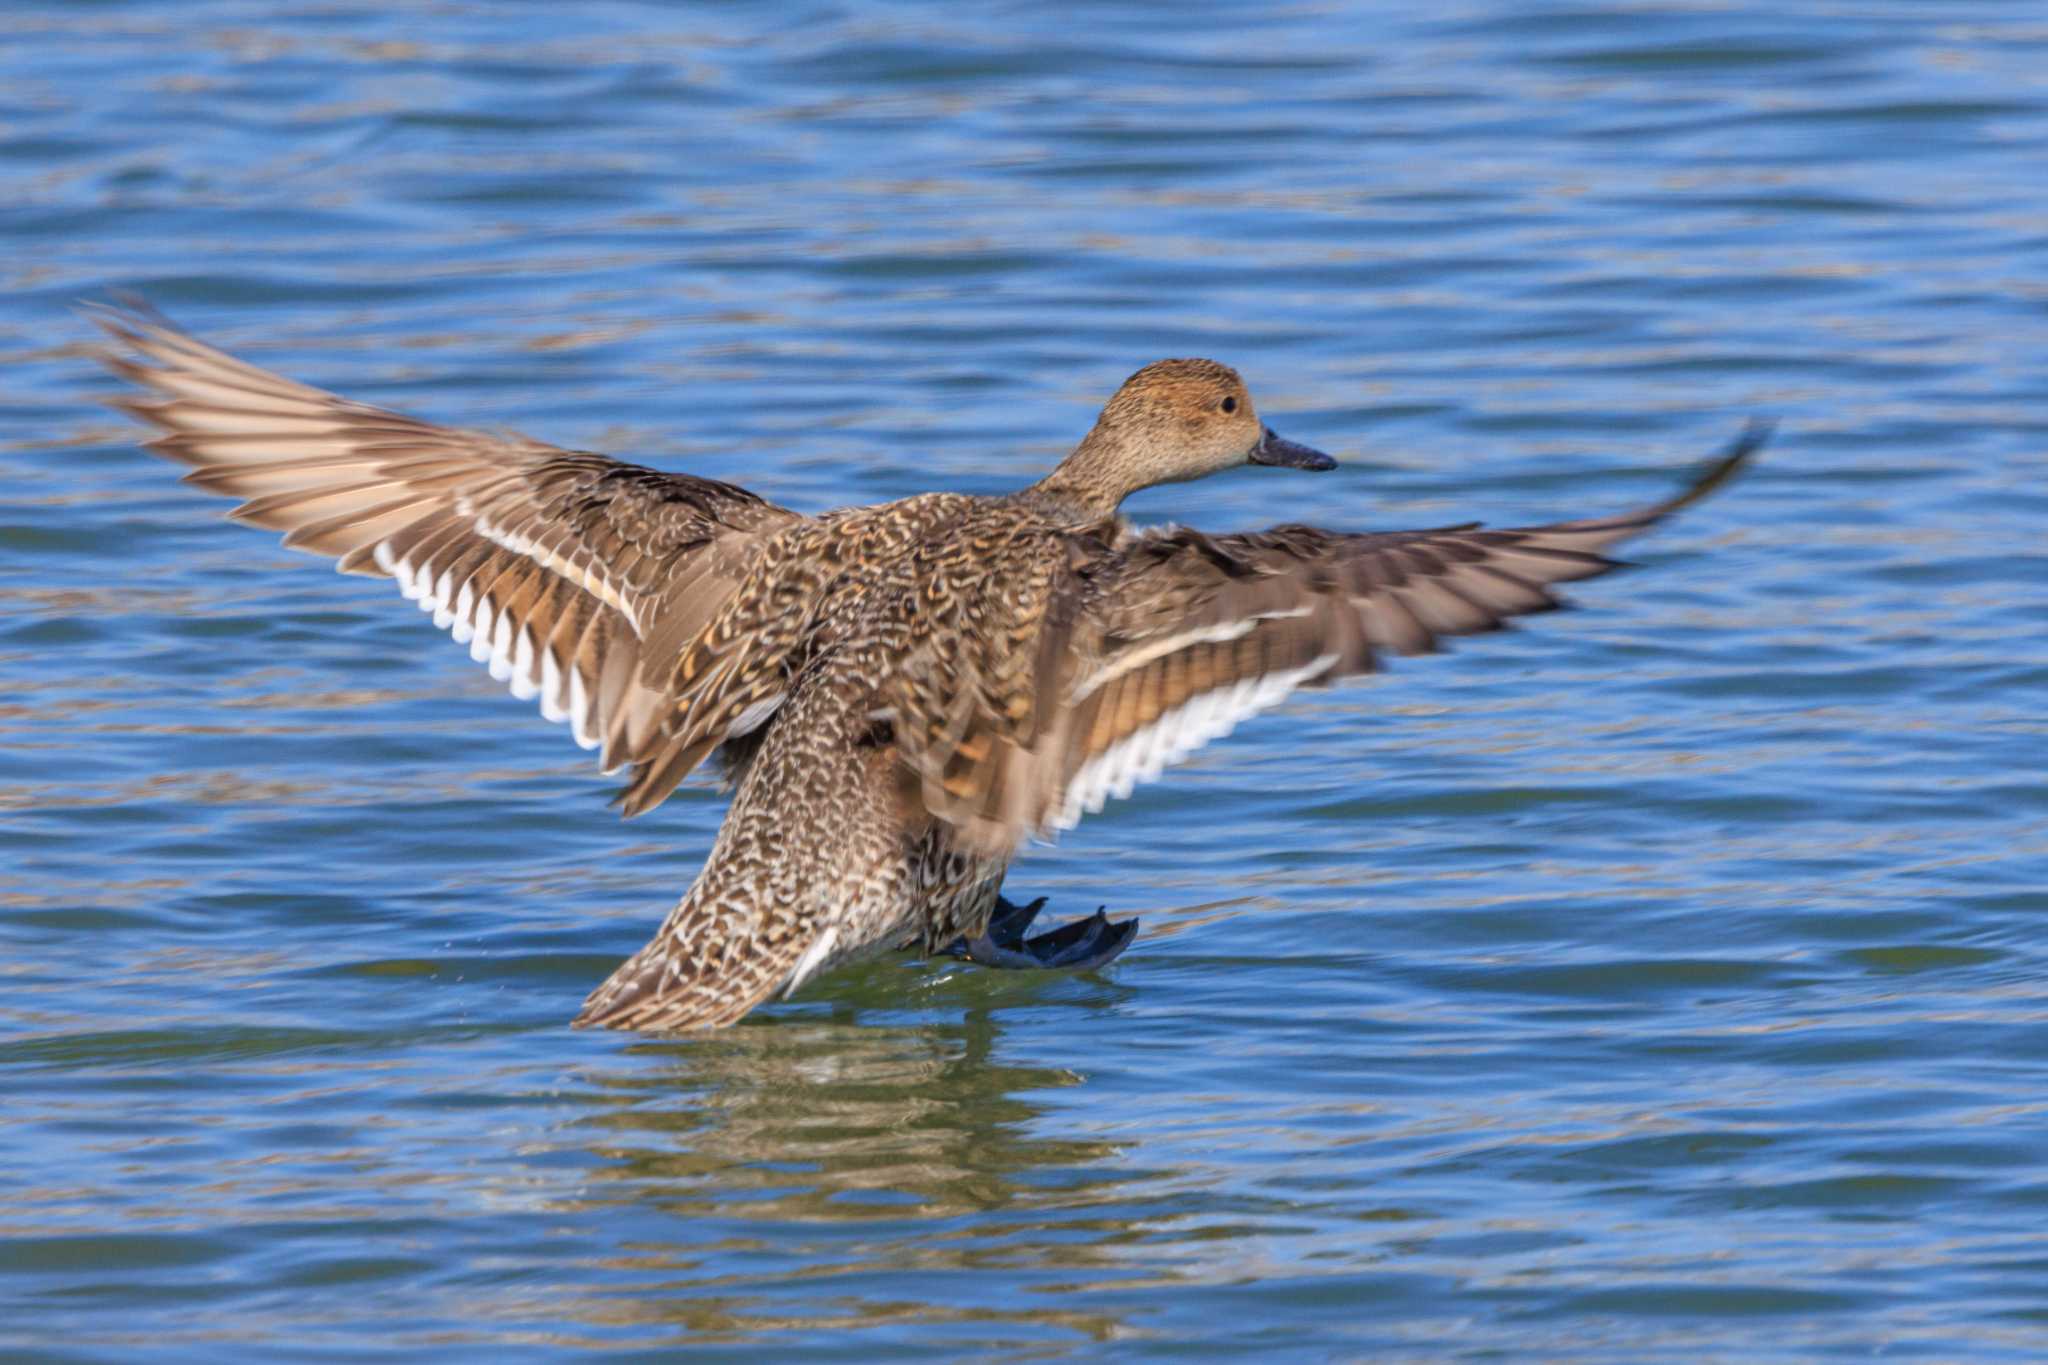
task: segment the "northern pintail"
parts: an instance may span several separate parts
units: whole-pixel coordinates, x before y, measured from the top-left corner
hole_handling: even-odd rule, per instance
[[[305,386],[231,357],[142,310],[103,309],[99,321],[126,352],[102,358],[150,394],[119,405],[161,431],[148,448],[192,468],[186,481],[245,501],[231,514],[354,573],[387,578],[611,771],[631,769],[619,800],[629,817],[652,809],[707,758],[716,758],[735,796],[702,872],[650,941],[587,998],[575,1023],[654,1031],[722,1027],[845,959],[889,948],[949,949],[993,966],[1097,966],[1121,952],[1137,926],[1095,917],[1027,938],[1037,905],[1011,906],[997,892],[1022,840],[1064,829],[1295,690],[1371,673],[1384,653],[1409,654],[1560,604],[1552,586],[1614,568],[1603,552],[1725,483],[1764,439],[1755,425],[1673,498],[1623,515],[1496,531],[1473,525],[1355,534],[1292,524],[1233,536],[1125,524],[1117,508],[1135,490],[1252,464],[1320,471],[1334,461],[1265,427],[1238,373],[1209,359],[1148,364],[1119,387],[1086,437],[1045,479],[1006,497],[934,493],[807,517],[728,484],[505,435],[442,426]]]

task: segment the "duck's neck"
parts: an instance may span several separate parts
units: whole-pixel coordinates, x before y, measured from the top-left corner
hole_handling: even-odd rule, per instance
[[[1097,520],[1113,515],[1124,498],[1132,492],[1123,461],[1098,429],[1092,432],[1055,469],[1026,492],[1071,510],[1081,519]]]

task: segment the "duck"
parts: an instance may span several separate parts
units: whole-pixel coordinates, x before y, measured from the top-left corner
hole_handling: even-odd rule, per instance
[[[623,783],[615,799],[627,818],[650,812],[701,767],[719,774],[732,799],[701,872],[648,941],[590,993],[572,1023],[663,1034],[723,1028],[847,961],[895,949],[947,954],[1003,970],[1096,970],[1122,954],[1138,923],[1095,915],[1032,934],[1044,898],[1020,906],[1000,894],[1011,861],[1028,841],[1052,837],[1301,689],[1328,687],[1562,603],[1557,587],[1616,569],[1607,552],[1727,484],[1766,440],[1757,422],[1664,501],[1618,514],[1497,530],[1475,522],[1404,531],[1342,531],[1291,523],[1234,535],[1126,522],[1118,509],[1136,491],[1244,468],[1329,471],[1335,460],[1266,426],[1240,374],[1214,359],[1160,359],[1126,378],[1066,458],[1032,485],[998,497],[935,491],[875,505],[799,513],[732,484],[506,434],[439,424],[301,384],[200,341],[136,300],[97,305],[102,361],[137,390],[112,401],[154,431],[145,448],[189,469],[184,482],[240,501],[229,514],[351,574],[385,579]]]

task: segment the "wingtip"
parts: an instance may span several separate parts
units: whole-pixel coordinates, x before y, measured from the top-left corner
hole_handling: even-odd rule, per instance
[[[74,302],[74,311],[111,335],[124,340],[131,339],[139,329],[155,328],[176,331],[176,325],[142,294],[128,288],[110,288],[101,295],[81,298]]]
[[[1775,419],[1752,415],[1729,446],[1702,467],[1683,491],[1658,509],[1659,516],[1678,511],[1703,499],[1724,486],[1743,470],[1770,439],[1776,427]]]
[[[110,289],[101,297],[80,298],[73,303],[74,312],[99,330],[104,339],[87,344],[84,352],[122,380],[146,391],[155,388],[153,377],[161,372],[142,360],[158,358],[151,348],[152,338],[181,335],[175,325],[140,294],[124,289]],[[158,400],[127,395],[102,397],[104,403],[147,425],[162,427],[151,414],[159,404]]]
[[[1742,430],[1716,463],[1737,469],[1747,462],[1770,441],[1778,425],[1776,418],[1752,414],[1746,421]]]

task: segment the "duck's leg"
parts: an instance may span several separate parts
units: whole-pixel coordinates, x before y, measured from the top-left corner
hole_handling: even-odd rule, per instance
[[[1000,897],[983,934],[958,939],[944,951],[981,965],[1007,969],[1060,969],[1087,970],[1102,966],[1117,957],[1134,938],[1138,925],[1137,919],[1109,922],[1102,907],[1092,916],[1028,938],[1024,934],[1046,902],[1044,896],[1022,907]]]

